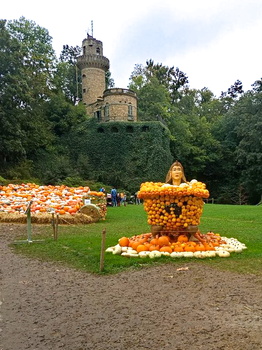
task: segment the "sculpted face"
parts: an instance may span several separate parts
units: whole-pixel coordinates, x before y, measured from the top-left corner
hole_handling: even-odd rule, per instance
[[[182,170],[180,166],[174,165],[176,166],[173,166],[171,175],[172,179],[173,186],[174,185],[180,185],[183,174]]]

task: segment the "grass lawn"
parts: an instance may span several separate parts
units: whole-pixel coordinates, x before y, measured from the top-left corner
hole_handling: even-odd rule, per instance
[[[116,245],[122,236],[129,237],[150,231],[143,205],[129,205],[118,207],[109,207],[106,220],[94,224],[74,226],[59,226],[57,242],[53,240],[51,225],[44,227],[42,237],[34,237],[34,225],[33,229],[33,239],[44,238],[44,243],[35,243],[14,245],[17,252],[45,260],[58,261],[69,266],[93,273],[99,273],[102,231],[106,228],[106,247]],[[211,231],[218,233],[222,236],[237,238],[240,242],[245,243],[248,248],[239,254],[233,252],[229,258],[207,258],[203,259],[185,258],[173,259],[169,257],[162,257],[157,259],[143,258],[127,258],[109,253],[105,254],[103,274],[116,273],[129,268],[138,268],[152,264],[170,263],[179,265],[193,261],[199,264],[207,264],[220,269],[251,274],[262,274],[262,234],[261,230],[262,218],[262,206],[239,206],[206,204],[201,220],[200,231],[204,233]]]

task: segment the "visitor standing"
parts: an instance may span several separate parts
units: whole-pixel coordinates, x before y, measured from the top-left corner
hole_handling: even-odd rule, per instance
[[[117,206],[117,190],[114,188],[111,189],[111,194],[112,204],[113,206]]]
[[[139,205],[141,202],[140,203],[140,198],[138,196],[138,192],[136,192],[135,195],[135,204]]]

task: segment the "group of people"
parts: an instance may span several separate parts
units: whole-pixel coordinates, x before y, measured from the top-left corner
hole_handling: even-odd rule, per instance
[[[111,189],[111,194],[112,206],[118,206],[122,205],[126,206],[126,194],[122,192],[121,193],[117,192],[118,191],[114,188]]]
[[[118,192],[114,186],[109,193],[107,195],[108,205],[117,206],[122,206],[120,205],[126,206],[127,204],[127,197],[125,193],[123,192]],[[137,191],[135,194],[130,197],[130,203],[138,205],[142,203],[141,202],[137,195]],[[106,193],[105,189],[102,187],[98,190],[106,194]]]

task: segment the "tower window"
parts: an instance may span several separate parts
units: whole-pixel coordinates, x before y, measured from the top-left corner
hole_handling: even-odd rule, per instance
[[[86,53],[86,46],[83,46],[83,55],[87,54]]]
[[[133,107],[130,103],[128,106],[128,120],[133,120]]]
[[[99,56],[100,54],[100,48],[98,46],[96,49],[96,52]]]
[[[95,112],[94,113],[95,119],[96,117],[99,123],[101,120],[101,111],[100,110]]]
[[[83,92],[84,93],[86,93],[86,89],[84,87]]]
[[[109,119],[109,105],[107,105],[104,107],[104,111],[105,121],[108,121]]]

